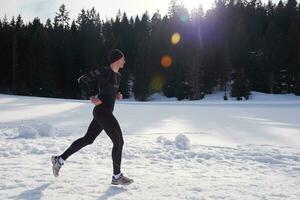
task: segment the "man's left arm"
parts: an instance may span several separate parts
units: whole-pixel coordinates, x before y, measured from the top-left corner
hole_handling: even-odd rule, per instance
[[[117,80],[119,84],[119,87],[116,97],[117,100],[122,100],[123,98],[123,96],[120,89],[121,79],[122,77],[120,73],[119,72],[117,79],[119,80]]]
[[[122,100],[123,98],[123,96],[121,92],[119,91],[116,96],[117,101],[118,100]]]

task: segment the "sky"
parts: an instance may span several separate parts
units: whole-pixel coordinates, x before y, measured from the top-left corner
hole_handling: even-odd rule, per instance
[[[103,19],[115,17],[120,8],[121,12],[126,12],[127,16],[131,16],[142,15],[146,10],[151,15],[158,10],[163,16],[167,13],[170,0],[0,0],[0,17],[1,19],[6,15],[10,22],[11,17],[20,14],[25,22],[32,21],[34,17],[39,17],[43,23],[48,17],[53,21],[55,14],[58,10],[59,7],[63,4],[65,4],[68,11],[71,19],[76,19],[81,9],[91,9],[93,6],[100,14],[100,18]],[[202,3],[204,10],[206,10],[212,7],[215,0],[182,0],[183,4],[190,10],[198,5]],[[274,3],[276,3],[280,0],[273,0]],[[267,2],[267,0],[262,0],[263,3]]]

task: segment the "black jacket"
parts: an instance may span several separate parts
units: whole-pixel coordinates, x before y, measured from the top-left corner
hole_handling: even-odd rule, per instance
[[[91,96],[95,96],[99,98],[102,102],[101,106],[109,108],[113,110],[117,93],[118,93],[121,79],[121,74],[117,72],[117,73],[113,71],[110,67],[98,67],[97,69],[91,70],[87,73],[78,78],[78,82],[81,88],[82,94],[85,99],[89,99]]]

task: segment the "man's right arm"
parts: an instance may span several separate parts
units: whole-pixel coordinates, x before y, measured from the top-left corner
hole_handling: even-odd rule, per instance
[[[95,85],[95,82],[99,79],[100,75],[100,70],[98,69],[93,69],[95,70],[91,70],[87,73],[78,78],[78,82],[86,99],[88,99],[94,95],[95,95],[95,91],[92,91],[92,85]]]
[[[94,69],[96,70],[92,70],[82,76],[78,78],[78,82],[82,91],[83,95],[86,99],[89,99],[92,103],[96,105],[100,105],[102,102],[102,101],[94,96],[95,95],[95,91],[92,91],[92,85],[95,85],[95,82],[101,78],[101,73],[99,69]],[[97,91],[98,93],[98,90]]]
[[[78,78],[78,82],[82,91],[83,95],[86,99],[88,99],[92,96],[93,96],[91,89],[91,84],[92,84],[94,80],[93,81],[93,77],[91,77],[85,74],[85,75],[82,76]]]

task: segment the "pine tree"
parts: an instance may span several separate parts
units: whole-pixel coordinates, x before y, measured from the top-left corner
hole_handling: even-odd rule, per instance
[[[12,32],[12,85],[11,87],[14,93],[22,93],[21,83],[22,81],[21,76],[22,78],[22,66],[24,58],[24,40],[25,40],[23,32],[23,22],[22,18],[19,14],[16,21],[12,20],[11,24]]]
[[[248,56],[249,48],[249,39],[247,33],[247,29],[245,25],[245,19],[241,18],[239,22],[236,27],[236,34],[235,36],[236,38],[234,42],[232,51],[235,53],[234,57],[232,57],[233,71],[232,81],[233,81],[231,92],[231,96],[233,97],[237,97],[238,100],[241,100],[244,96],[247,100],[250,94],[250,83],[246,75],[248,73],[246,72],[247,66],[245,66],[249,63],[245,62],[246,61]]]
[[[87,23],[88,19],[86,12],[84,9],[81,9],[81,12],[78,16],[76,22],[78,25],[83,26]]]
[[[12,35],[13,33],[12,40],[12,85],[11,87],[14,92],[15,93],[17,89],[17,84],[18,79],[17,75],[18,67],[18,50],[17,52],[18,47],[17,34],[17,30],[14,18],[13,16],[11,23],[11,26],[13,29]]]
[[[292,79],[287,81],[288,83],[286,84],[291,84],[291,89],[295,94],[300,95],[300,24],[295,18],[290,27],[288,37],[290,57],[291,72],[291,76],[290,78],[287,74],[286,77]]]
[[[187,78],[190,88],[189,100],[196,100],[203,99],[204,97],[204,81],[203,83],[204,69],[203,71],[204,66],[203,62],[202,62],[200,57],[196,56],[193,56],[191,59],[190,67],[187,76],[189,77]]]
[[[52,23],[50,19],[48,18],[46,21],[46,23],[45,28],[49,30],[49,31],[53,29]]]
[[[51,53],[51,63],[54,69],[53,70],[56,75],[54,81],[55,86],[52,88],[59,88],[54,90],[53,89],[55,97],[64,97],[71,98],[72,96],[70,93],[70,83],[75,80],[71,80],[72,75],[71,56],[70,42],[69,31],[70,30],[69,23],[68,10],[67,12],[64,5],[62,5],[56,15],[54,19],[54,25],[53,30],[47,30],[52,33],[51,36],[51,41],[53,44],[50,49]]]
[[[202,26],[203,28],[204,15],[202,5],[200,5],[198,9],[193,11],[191,18],[192,21],[190,27],[192,31],[190,32],[193,33],[187,36],[192,39],[191,40],[191,41],[188,45],[189,52],[186,56],[186,59],[190,61],[188,66],[187,79],[186,77],[188,84],[189,82],[190,90],[189,99],[192,100],[196,100],[203,99],[205,94],[204,75],[204,67],[205,69],[204,60],[204,54],[203,37]]]
[[[251,94],[250,91],[251,91],[250,87],[250,83],[246,77],[246,75],[243,67],[241,67],[239,71],[236,71],[233,75],[233,82],[232,86],[231,95],[232,97],[236,97],[238,101],[239,100],[242,100],[243,96],[246,99],[248,99]]]
[[[70,28],[69,26],[69,22],[70,18],[69,17],[69,13],[66,9],[65,5],[63,4],[62,4],[59,9],[59,12],[56,12],[56,17],[55,15],[54,22],[55,26],[57,26],[68,29]]]
[[[125,52],[126,66],[121,72],[123,76],[121,86],[124,96],[128,98],[132,85],[135,98],[139,100],[146,100],[153,93],[162,91],[166,96],[179,98],[200,99],[206,94],[211,92],[217,86],[227,94],[227,84],[230,80],[229,76],[232,71],[232,94],[238,98],[248,98],[250,87],[256,91],[276,93],[293,92],[300,95],[300,37],[300,4],[295,0],[279,1],[277,6],[270,1],[265,6],[258,0],[245,1],[241,0],[217,0],[215,6],[206,13],[200,8],[192,11],[191,16],[186,8],[176,0],[171,0],[169,4],[169,11],[167,15],[163,16],[157,11],[150,20],[148,14],[143,15],[142,20],[138,17],[128,19],[126,13],[118,12],[117,16],[113,19],[101,21],[99,13],[93,8],[89,10],[81,10],[76,22],[69,23],[69,14],[64,5],[60,6],[52,23],[49,18],[44,26],[37,18],[25,25],[22,20],[21,16],[13,17],[9,23],[6,16],[0,20],[0,92],[74,98],[79,97],[79,91],[76,79],[86,70],[101,65],[107,65],[106,55],[112,48],[118,48]],[[171,55],[172,64],[168,69],[161,66],[161,58],[166,55]],[[180,42],[176,44],[171,43],[170,38],[176,31],[181,35]]]
[[[179,4],[178,6],[178,1],[176,0],[170,0],[168,11],[168,15],[170,18],[174,18],[178,10]]]
[[[12,19],[10,24],[5,14],[3,21],[3,31],[4,31],[2,40],[0,46],[2,46],[3,50],[1,53],[2,71],[2,78],[5,92],[6,91],[12,92],[11,91],[13,84],[13,76],[14,70],[12,69],[13,63],[13,27],[15,26],[15,22],[14,17]]]
[[[125,56],[126,62],[125,68],[121,69],[122,76],[120,88],[124,98],[129,98],[132,89],[129,83],[130,83],[130,71],[132,71],[132,66],[134,62],[132,55],[133,53],[134,38],[133,37],[133,26],[131,26],[128,20],[126,13],[124,11],[120,25],[120,30],[119,34],[120,38],[120,44],[116,47],[120,49],[124,52]]]
[[[149,17],[147,11],[142,17],[141,21],[136,20],[135,29],[136,39],[135,43],[137,52],[136,53],[136,59],[134,65],[134,71],[133,90],[135,99],[139,100],[140,101],[146,101],[149,95],[149,80],[150,82],[149,71]]]
[[[186,51],[189,47],[187,46],[188,41],[190,18],[188,11],[183,4],[178,5],[176,1],[172,1],[169,10],[170,15],[169,24],[169,35],[168,42],[174,33],[178,33],[182,36],[180,42],[175,45],[169,42],[169,49],[167,53],[172,56],[172,66],[170,67],[168,80],[167,83],[168,85],[175,84],[170,88],[174,88],[174,96],[180,100],[189,98],[189,87],[188,83],[186,79],[187,67],[188,63],[186,59]]]
[[[45,96],[53,96],[53,89],[54,72],[50,64],[49,55],[50,46],[49,43],[49,37],[48,33],[41,23],[39,18],[35,18],[30,26],[31,33],[30,38],[30,42],[28,47],[27,58],[29,66],[28,77],[29,85],[32,95]]]
[[[79,15],[77,20],[80,39],[80,43],[81,49],[82,54],[81,55],[83,60],[82,62],[83,66],[81,67],[88,69],[97,67],[100,63],[104,63],[104,60],[106,56],[105,53],[102,48],[103,44],[103,38],[101,34],[102,28],[103,27],[99,26],[100,21],[99,16],[96,12],[94,8],[93,7],[90,11],[88,10],[86,11],[82,10],[80,15]]]
[[[116,48],[116,38],[112,29],[112,26],[113,20],[109,21],[107,21],[103,24],[102,33],[104,42],[103,47],[103,48],[105,52],[109,52],[111,49]]]
[[[162,22],[161,15],[157,10],[153,15],[151,19],[150,25],[149,50],[149,66],[151,66],[149,70],[150,80],[150,94],[156,93],[160,93],[165,83],[165,76],[163,67],[161,65],[161,59],[166,51],[166,45],[167,47],[169,41],[163,39],[165,34],[164,29],[165,27],[162,26]]]
[[[83,66],[81,53],[81,49],[79,43],[80,40],[78,28],[75,21],[73,20],[71,25],[69,37],[70,39],[70,49],[72,49],[72,51],[70,53],[70,64],[72,71],[72,75],[69,75],[70,79],[69,89],[71,94],[73,94],[73,97],[77,98],[81,98],[81,92],[77,81],[76,80],[82,75],[81,70],[82,66]]]
[[[272,17],[274,14],[274,10],[275,6],[271,0],[269,0],[267,5],[266,8],[266,13],[268,17]]]
[[[0,31],[0,58],[1,62],[0,73],[0,90],[3,92],[10,92],[11,85],[12,71],[12,49],[12,45],[11,28],[8,22],[6,15],[5,14],[1,24]]]

